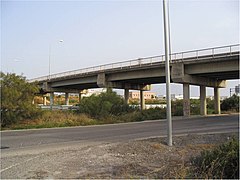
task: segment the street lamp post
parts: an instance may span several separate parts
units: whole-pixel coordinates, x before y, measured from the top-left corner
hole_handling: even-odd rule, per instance
[[[171,146],[172,146],[172,125],[171,106],[171,96],[170,91],[171,93],[170,86],[170,69],[169,65],[170,53],[169,27],[169,19],[168,14],[169,16],[168,9],[168,5],[169,1],[167,0],[163,0],[163,8],[164,26],[164,32],[165,50],[165,65],[166,83],[166,91],[167,109],[167,133],[168,145]]]
[[[49,48],[49,73],[48,80],[52,79],[51,78],[51,49],[52,47],[50,43]],[[60,43],[61,43],[64,41],[62,40],[57,41]]]

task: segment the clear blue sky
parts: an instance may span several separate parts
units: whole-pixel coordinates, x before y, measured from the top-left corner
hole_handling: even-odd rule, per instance
[[[29,79],[41,76],[48,75],[49,47],[51,43],[51,72],[55,73],[72,70],[131,59],[148,56],[159,55],[164,53],[162,5],[162,0],[154,1],[106,1],[1,1],[1,67],[3,72],[14,72],[18,74],[22,73]],[[173,52],[183,51],[210,47],[227,45],[239,43],[239,1],[235,0],[175,1],[170,1],[171,44]],[[221,91],[223,95],[229,95],[229,87],[234,87],[238,82],[234,81],[229,83],[228,88]],[[172,85],[172,93],[182,94],[182,88],[178,85]],[[153,88],[158,94],[165,94],[165,88],[161,85]],[[193,87],[192,95],[198,96],[198,88]],[[65,40],[62,44],[57,42],[61,39]],[[209,94],[212,94],[212,90],[208,90]]]

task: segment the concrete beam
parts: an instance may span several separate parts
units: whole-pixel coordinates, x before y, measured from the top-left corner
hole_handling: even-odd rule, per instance
[[[200,114],[203,115],[207,115],[206,100],[206,87],[204,86],[200,86]]]
[[[190,116],[190,95],[189,84],[183,84],[183,115],[186,116]]]
[[[214,88],[214,104],[215,114],[221,114],[220,101],[220,97],[219,88]]]
[[[112,73],[108,75],[108,81],[122,81],[132,79],[136,79],[153,78],[164,77],[165,75],[165,67],[163,66],[164,67],[159,67],[155,68],[147,69],[134,70],[125,72]]]
[[[44,82],[41,87],[41,90],[39,90],[43,93],[59,92],[72,93],[78,93],[79,91],[79,89],[75,89],[61,88],[53,88],[51,83],[45,82]]]
[[[151,90],[151,85],[141,84],[136,84],[120,82],[116,82],[108,81],[107,77],[106,77],[105,73],[100,73],[99,75],[98,73],[97,84],[100,88],[109,88],[124,89],[141,90],[147,91]]]
[[[199,76],[186,74],[184,70],[184,64],[182,63],[176,63],[172,65],[171,77],[173,82],[178,83],[184,83],[188,84],[204,86],[213,87],[217,87],[222,88],[226,87],[226,81],[224,80],[219,80],[210,78],[202,77]]]
[[[202,74],[207,73],[205,74],[211,73],[222,72],[226,72],[239,71],[239,61],[234,59],[229,59],[226,63],[226,61],[219,60],[221,61],[209,61],[201,63],[197,63],[193,64],[194,63],[189,64],[185,64],[185,73],[190,74]],[[227,62],[227,66],[226,64]]]
[[[60,81],[54,82],[52,82],[50,83],[52,88],[57,87],[55,88],[62,86],[67,86],[79,84],[85,84],[96,83],[97,81],[97,76],[95,75],[96,76],[91,76],[79,78],[73,79],[64,79]]]

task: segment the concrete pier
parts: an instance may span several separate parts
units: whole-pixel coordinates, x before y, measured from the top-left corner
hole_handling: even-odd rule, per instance
[[[190,116],[190,93],[189,86],[190,88],[189,84],[183,84],[183,115],[186,116]]]
[[[65,105],[69,105],[69,93],[66,92],[65,95]]]
[[[207,115],[206,100],[206,86],[200,86],[200,114],[203,115]]]
[[[50,106],[54,105],[54,92],[51,92],[50,95]]]
[[[143,90],[140,90],[140,104],[141,110],[144,110],[145,109],[145,105],[144,92]]]
[[[46,96],[43,96],[43,105],[47,105],[47,100]]]
[[[220,101],[220,97],[219,88],[215,87],[214,90],[214,104],[215,114],[221,114]]]
[[[79,104],[81,102],[82,94],[80,91],[79,96]]]
[[[124,93],[125,103],[128,104],[129,104],[129,89],[124,89]]]

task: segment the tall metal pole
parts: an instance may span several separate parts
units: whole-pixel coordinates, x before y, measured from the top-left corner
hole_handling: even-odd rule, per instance
[[[51,49],[52,47],[50,42],[49,47],[49,75],[48,79],[50,80],[51,76]],[[59,40],[59,43],[62,43],[63,41],[64,40]]]
[[[165,51],[165,65],[166,83],[166,91],[167,109],[167,131],[168,137],[167,135],[168,141],[168,145],[171,146],[172,146],[172,125],[171,108],[171,102],[170,85],[170,70],[169,63],[170,55],[170,51],[169,46],[170,48],[169,35],[169,28],[168,5],[169,1],[167,0],[163,0],[163,8],[164,26],[164,33]]]
[[[50,80],[51,72],[51,43],[49,46],[49,75],[48,79]]]

